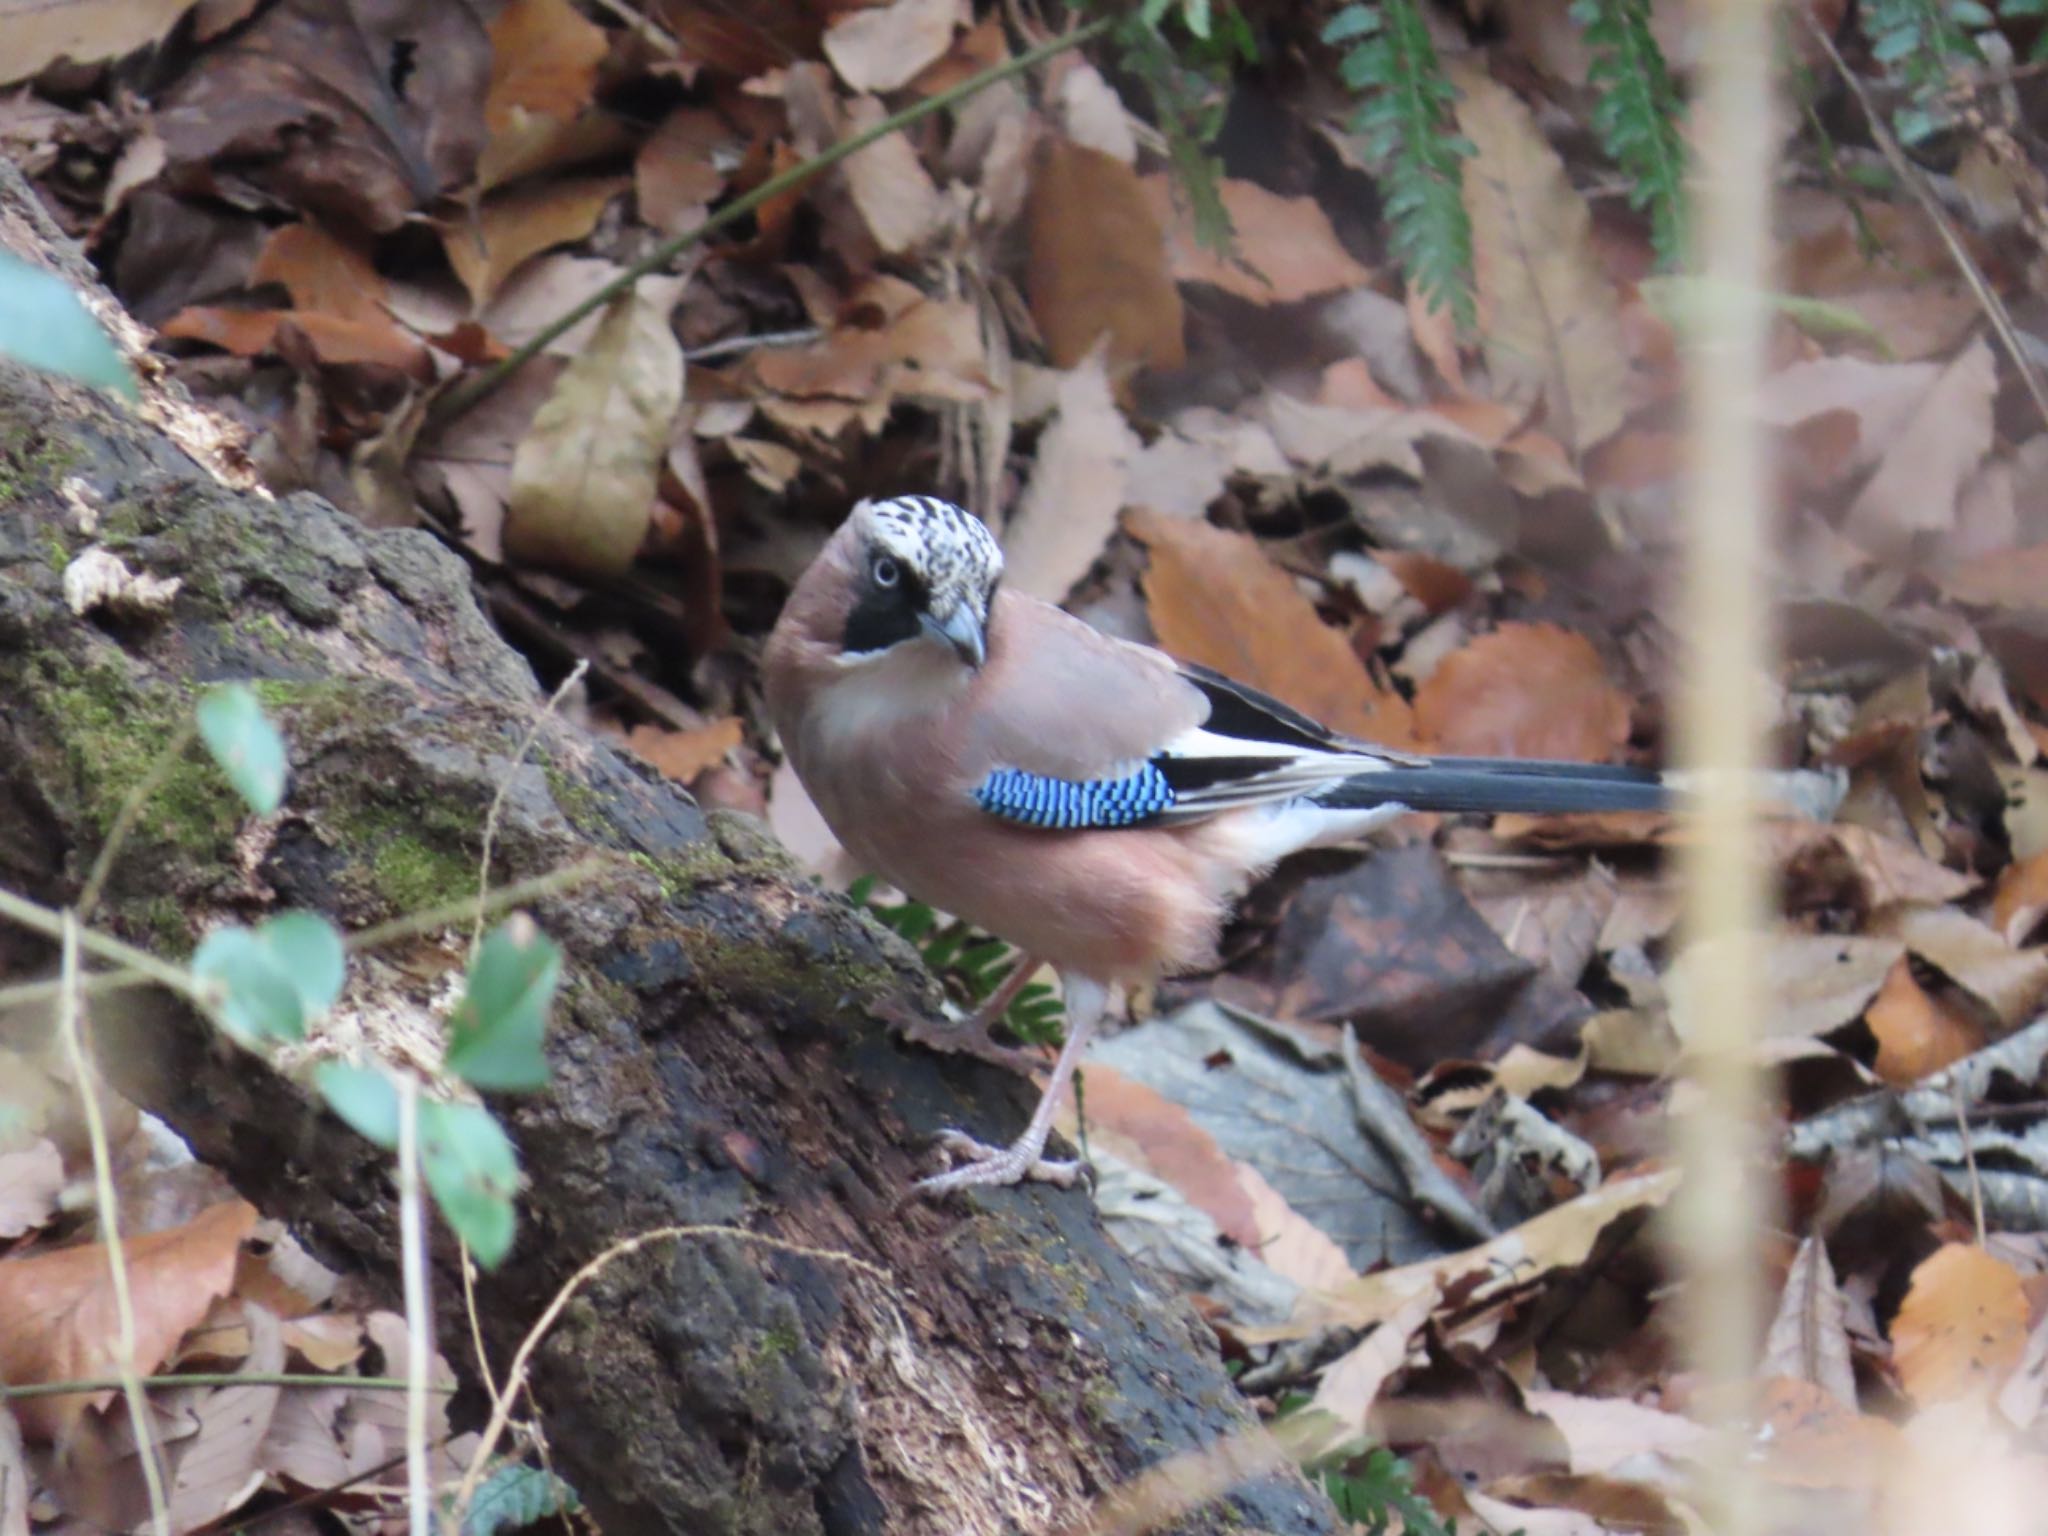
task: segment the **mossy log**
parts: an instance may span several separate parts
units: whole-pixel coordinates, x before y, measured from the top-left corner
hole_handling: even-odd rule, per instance
[[[474,892],[487,807],[505,783],[493,877],[500,884],[609,854],[612,872],[534,909],[570,957],[549,1043],[555,1083],[545,1094],[496,1101],[528,1172],[515,1252],[477,1287],[482,1336],[499,1367],[568,1275],[617,1238],[667,1224],[729,1225],[877,1266],[888,1282],[830,1260],[717,1236],[657,1245],[614,1267],[570,1309],[538,1357],[535,1387],[554,1457],[609,1533],[977,1533],[1057,1529],[1143,1469],[1248,1428],[1207,1331],[1108,1245],[1085,1193],[1034,1187],[893,1210],[936,1129],[958,1123],[1000,1142],[1019,1129],[1029,1089],[1005,1074],[900,1043],[879,1015],[932,1005],[931,985],[907,950],[864,916],[809,883],[751,821],[702,813],[678,788],[567,722],[546,720],[523,767],[510,766],[543,704],[529,670],[480,617],[465,567],[423,532],[369,532],[310,495],[273,499],[223,483],[160,425],[196,412],[156,386],[140,415],[67,384],[0,365],[0,884],[51,905],[74,899],[120,804],[212,680],[254,678],[293,745],[291,792],[279,816],[250,819],[197,754],[170,774],[135,826],[95,921],[129,940],[177,957],[208,923],[307,906],[353,929]],[[115,1081],[326,1259],[394,1295],[399,1268],[390,1164],[286,1076],[222,1042],[168,998],[96,1006],[97,1047]],[[181,588],[162,617],[78,616],[63,599],[63,570],[92,543]],[[1184,1530],[1333,1532],[1336,1516],[1298,1477],[1276,1473],[1183,1521]],[[414,957],[361,965],[343,1012],[427,1017],[419,979],[456,951],[420,940]],[[0,245],[90,286],[91,276],[0,161]],[[471,1360],[455,1254],[443,1238],[433,1254],[441,1346],[460,1370]],[[20,933],[0,933],[0,961],[18,975],[46,955]]]

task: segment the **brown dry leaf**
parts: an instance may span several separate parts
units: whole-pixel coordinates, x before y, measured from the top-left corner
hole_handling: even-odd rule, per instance
[[[1276,1273],[1307,1290],[1331,1290],[1358,1278],[1343,1249],[1322,1229],[1300,1213],[1254,1166],[1242,1162],[1235,1164],[1239,1183],[1250,1201],[1261,1260]]]
[[[2021,1278],[2009,1265],[1972,1244],[1949,1243],[1932,1254],[1914,1270],[1911,1284],[1891,1327],[1894,1364],[1905,1392],[1921,1405],[1995,1391],[2022,1356],[2028,1332],[2028,1302]]]
[[[2017,950],[1996,930],[1953,907],[1913,907],[1885,914],[1872,930],[1898,936],[1911,951],[1985,1003],[2005,1026],[2013,1029],[2030,1017],[2048,990],[2048,949]]]
[[[388,287],[366,254],[315,223],[308,221],[281,227],[268,239],[250,272],[249,283],[277,282],[288,290],[294,310],[319,313],[367,325],[389,327],[394,323],[384,303]]]
[[[487,302],[525,260],[553,247],[581,240],[590,234],[611,198],[630,184],[625,178],[574,178],[507,190],[488,196],[473,220],[451,221],[439,233],[450,264],[479,308]]]
[[[1405,700],[1378,684],[1342,634],[1325,624],[1289,577],[1248,536],[1134,507],[1125,517],[1126,530],[1147,546],[1150,557],[1143,584],[1154,632],[1165,649],[1185,660],[1205,665],[1267,692],[1338,731],[1401,749],[1417,745]]]
[[[1136,163],[1137,147],[1131,117],[1117,93],[1098,71],[1078,55],[1069,55],[1051,65],[1048,75],[1057,70],[1057,82],[1048,95],[1059,131],[1073,143],[1103,152],[1127,165]]]
[[[599,143],[620,137],[618,129],[602,119],[584,119],[596,93],[599,67],[610,48],[606,31],[584,18],[567,0],[511,0],[490,24],[491,76],[484,111],[487,139],[477,170],[478,185],[483,191],[574,159],[588,159]]]
[[[1917,535],[1945,533],[1952,525],[1962,487],[1992,447],[1992,403],[1997,387],[1996,370],[1988,343],[1980,336],[1942,371],[1895,434],[1882,443],[1879,466],[1849,508],[1843,526],[1846,534],[1874,554],[1890,556],[1906,553]]]
[[[13,1239],[46,1224],[55,1213],[58,1198],[67,1184],[62,1156],[54,1142],[40,1136],[21,1148],[0,1153],[0,1239]]]
[[[1173,1188],[1214,1221],[1220,1233],[1258,1256],[1263,1236],[1253,1202],[1240,1179],[1240,1168],[1185,1108],[1154,1089],[1098,1062],[1089,1066],[1085,1100],[1089,1125],[1121,1136],[1138,1164]]]
[[[1233,249],[1226,256],[1202,246],[1196,236],[1192,210],[1176,198],[1173,178],[1162,174],[1145,177],[1142,186],[1154,216],[1166,231],[1171,273],[1175,281],[1204,283],[1258,304],[1289,303],[1313,296],[1367,285],[1374,275],[1343,248],[1321,204],[1311,197],[1283,197],[1247,180],[1225,179],[1217,187],[1235,230]]]
[[[1761,1388],[1755,1448],[1771,1481],[1798,1489],[1863,1489],[1869,1487],[1900,1453],[1901,1438],[1897,1426],[1843,1403],[1829,1391],[1808,1381],[1781,1377],[1768,1379]]]
[[[899,255],[915,250],[939,229],[947,205],[907,135],[896,131],[843,161],[840,171],[852,201],[876,246],[887,255]],[[884,105],[874,96],[861,96],[847,104],[845,134],[850,137],[875,127],[889,115]]]
[[[612,303],[589,348],[567,366],[514,454],[505,531],[506,550],[519,560],[583,574],[618,575],[630,565],[648,529],[671,426],[681,405],[684,371],[681,351],[664,311],[631,291]]]
[[[301,1356],[315,1371],[331,1373],[343,1370],[362,1356],[365,1348],[360,1320],[351,1313],[317,1313],[283,1322],[282,1339],[287,1348]]]
[[[1911,966],[1903,959],[1896,961],[1865,1015],[1865,1022],[1878,1042],[1878,1053],[1872,1067],[1880,1079],[1897,1087],[1915,1083],[1987,1044],[1977,1022],[1928,993],[1913,977]]]
[[[244,1504],[261,1486],[261,1452],[283,1389],[273,1383],[226,1386],[206,1393],[191,1406],[188,1421],[196,1432],[180,1442],[168,1495],[173,1530],[190,1532],[204,1527]],[[284,1349],[278,1320],[259,1305],[243,1304],[251,1344],[239,1375],[275,1375],[284,1369]]]
[[[1003,533],[1006,577],[1018,590],[1056,604],[1091,567],[1114,532],[1126,498],[1130,467],[1140,452],[1140,441],[1114,403],[1100,348],[1058,380],[1056,415],[1041,437],[1030,479]]]
[[[1784,866],[1787,883],[1796,886],[1805,880],[1830,878],[1838,869],[1859,887],[1863,911],[1898,903],[1938,904],[1954,901],[1976,887],[1975,879],[1936,862],[1909,845],[1853,825],[1794,819],[1776,819],[1764,822],[1761,836],[1776,862]]]
[[[1551,625],[1508,623],[1445,657],[1417,692],[1414,711],[1418,730],[1438,750],[1456,754],[1560,759],[1605,763],[1629,740],[1630,702],[1611,682],[1597,651],[1584,636]]]
[[[1852,1410],[1858,1403],[1848,1334],[1846,1306],[1823,1243],[1813,1235],[1804,1238],[1788,1273],[1776,1313],[1769,1329],[1757,1375],[1768,1377],[1784,1377],[1816,1385]]]
[[[47,0],[0,0],[0,31],[7,43],[0,55],[0,87],[31,79],[62,58],[85,65],[125,55],[162,39],[192,4],[190,0]]]
[[[517,446],[527,435],[539,406],[549,397],[565,364],[555,356],[542,356],[521,367],[504,386],[418,444],[407,465],[421,494],[455,513],[464,542],[492,564],[503,562],[503,527],[511,481],[511,467]]]
[[[1361,1327],[1385,1320],[1420,1291],[1447,1292],[1461,1286],[1464,1305],[1475,1306],[1494,1296],[1531,1283],[1553,1270],[1582,1265],[1607,1227],[1630,1212],[1661,1207],[1680,1183],[1677,1169],[1660,1169],[1609,1181],[1601,1187],[1556,1206],[1482,1245],[1436,1259],[1366,1275],[1351,1284],[1304,1301],[1294,1318],[1277,1327],[1240,1329],[1247,1342],[1268,1342],[1303,1337],[1329,1325]]]
[[[1464,171],[1465,202],[1473,224],[1475,281],[1489,318],[1484,333],[1488,366],[1498,397],[1517,402],[1545,401],[1551,431],[1579,455],[1618,429],[1635,402],[1628,344],[1621,325],[1618,297],[1593,248],[1590,211],[1527,108],[1505,87],[1473,68],[1454,70],[1460,92],[1456,113],[1460,128],[1478,149]]]
[[[1569,1453],[1569,1472],[1575,1475],[1631,1475],[1646,1482],[1644,1458],[1689,1458],[1701,1452],[1708,1430],[1690,1419],[1621,1398],[1583,1396],[1565,1392],[1538,1389],[1525,1393],[1525,1407],[1549,1419],[1563,1437]]]
[[[1108,154],[1053,138],[1042,147],[1026,210],[1030,259],[1025,284],[1030,310],[1056,367],[1075,368],[1107,334],[1109,364],[1114,374],[1129,366],[1175,368],[1186,360],[1181,299],[1167,266],[1165,238],[1134,170]]]
[[[1835,935],[1818,935],[1776,930],[1759,940],[1764,986],[1772,1008],[1760,1034],[1767,1041],[1810,1039],[1830,1032],[1860,1017],[1904,951],[1898,939]],[[1711,941],[1694,944],[1681,954],[1666,976],[1674,1023],[1682,1038],[1694,1038],[1692,1023],[1716,1006],[1718,978],[1727,972],[1724,944]]]
[[[103,1244],[87,1244],[0,1263],[0,1380],[19,1385],[103,1377],[117,1368],[119,1336],[107,1251]],[[135,1325],[135,1369],[152,1372],[234,1281],[239,1245],[256,1221],[255,1207],[238,1200],[216,1205],[183,1226],[130,1239],[124,1246]],[[21,1400],[12,1406],[29,1437],[57,1441],[86,1408],[106,1405],[112,1392]]]
[[[1992,923],[2008,943],[2017,946],[2031,936],[2048,910],[2048,850],[2011,864],[2001,874],[1994,890],[1992,905]]]
[[[683,107],[668,115],[647,140],[635,158],[633,179],[640,218],[664,233],[675,234],[702,221],[710,202],[724,191],[728,181],[727,169],[720,166],[720,157],[736,157],[740,138],[721,115],[703,108]]]
[[[280,331],[288,326],[299,331],[320,361],[331,365],[368,364],[389,368],[423,380],[431,375],[432,365],[426,346],[387,321],[363,322],[322,313],[293,310],[257,310],[191,307],[170,318],[160,330],[164,337],[200,341],[244,357],[273,354],[281,351]]]
[[[636,753],[677,782],[687,784],[739,746],[743,736],[743,723],[737,715],[716,720],[692,730],[669,730],[647,725],[633,727],[627,742]]]
[[[825,31],[822,42],[824,54],[845,84],[855,91],[885,93],[899,89],[949,50],[955,29],[972,20],[961,0],[894,0],[890,3],[844,13]]]
[[[1311,1437],[1308,1443],[1289,1447],[1303,1462],[1369,1439],[1368,1415],[1389,1379],[1406,1364],[1413,1342],[1441,1300],[1441,1292],[1433,1287],[1419,1289],[1376,1326],[1363,1340],[1325,1367],[1309,1409],[1326,1411],[1334,1419],[1321,1436]]]
[[[353,1423],[345,1413],[354,1393],[343,1384],[330,1388],[297,1388],[283,1398],[274,1414],[259,1455],[263,1468],[308,1489],[334,1489],[373,1470],[384,1458],[384,1438],[376,1426]]]

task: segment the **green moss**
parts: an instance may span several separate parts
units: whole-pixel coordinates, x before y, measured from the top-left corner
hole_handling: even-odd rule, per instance
[[[322,678],[307,680],[259,680],[252,684],[261,702],[283,726],[289,739],[321,737],[360,721],[365,715],[368,687],[353,679]],[[286,651],[296,644],[272,614],[261,616],[276,628]]]
[[[0,437],[0,504],[24,499],[35,493],[53,493],[62,476],[78,462],[82,450],[58,437],[46,436],[32,429],[21,427]]]
[[[730,878],[737,873],[738,866],[710,839],[700,839],[679,852],[660,858],[641,851],[629,851],[626,858],[657,881],[664,897],[671,901],[682,900],[706,885]]]
[[[183,691],[137,683],[118,662],[81,667],[61,657],[49,656],[38,666],[43,680],[36,696],[50,716],[84,820],[101,836],[109,832],[129,792],[156,766],[162,753],[189,721],[195,699]],[[199,858],[224,860],[243,813],[241,803],[217,767],[195,746],[189,746],[168,769],[136,821],[131,837],[139,841],[154,840]]]
[[[368,879],[369,894],[391,917],[474,895],[477,881],[477,855],[473,848],[481,829],[467,817],[458,818],[423,801],[410,808],[385,805],[362,806],[333,817],[344,844]]]
[[[605,841],[610,824],[601,797],[552,762],[543,762],[541,767],[555,802],[571,825],[586,836]]]

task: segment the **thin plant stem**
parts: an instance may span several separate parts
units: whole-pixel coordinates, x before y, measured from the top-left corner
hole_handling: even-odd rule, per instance
[[[145,805],[196,738],[196,722],[188,719],[157,756],[146,773],[132,788],[120,807],[96,858],[75,908],[80,924],[89,924],[120,850]]]
[[[467,897],[443,903],[345,936],[344,945],[349,952],[358,952],[403,938],[426,933],[471,920],[475,911],[475,899]],[[617,855],[589,857],[565,868],[501,887],[489,894],[488,909],[496,913],[541,897],[556,894],[606,873],[617,873],[620,863]]]
[[[589,315],[597,311],[644,276],[668,265],[683,251],[749,215],[759,207],[893,133],[946,110],[997,83],[1029,71],[1040,63],[1103,35],[1114,23],[1102,18],[973,75],[952,88],[917,102],[765,181],[709,216],[702,224],[657,245],[613,279],[555,319],[497,363],[443,395],[429,411],[428,432],[447,425],[499,388],[516,370]]]
[[[72,921],[79,949],[127,968],[203,1006],[206,1002],[206,991],[186,969],[111,937]],[[68,914],[36,903],[0,888],[0,917],[53,939],[62,939]]]
[[[339,1386],[352,1390],[405,1391],[411,1384],[404,1378],[286,1373],[208,1372],[140,1376],[135,1379],[144,1390],[166,1390],[184,1387],[270,1386],[330,1389]],[[122,1389],[126,1384],[119,1376],[87,1378],[22,1385],[0,1384],[0,1401],[35,1398]],[[456,1387],[436,1385],[431,1390],[451,1396]]]
[[[83,1047],[78,987],[81,930],[75,914],[67,908],[59,917],[60,975],[63,985],[58,1008],[58,1029],[80,1098],[91,1154],[101,1235],[105,1244],[116,1317],[116,1364],[121,1388],[129,1411],[156,1536],[171,1536],[170,1514],[163,1475],[149,1421],[149,1408],[137,1367],[138,1331],[118,1218],[111,1154],[91,1067]]]
[[[504,773],[500,777],[485,820],[479,865],[478,886],[470,945],[472,962],[482,940],[489,894],[489,874],[500,816],[514,777],[530,752],[541,729],[554,714],[571,689],[582,680],[589,668],[588,659],[579,659],[533,720]]]
[[[432,1536],[433,1524],[429,1475],[427,1426],[431,1354],[424,1201],[421,1185],[418,1142],[418,1084],[408,1073],[394,1075],[399,1101],[399,1125],[397,1150],[403,1297],[407,1328],[406,1461],[410,1536]]]

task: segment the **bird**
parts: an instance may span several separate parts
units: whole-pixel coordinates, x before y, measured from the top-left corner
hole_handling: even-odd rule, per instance
[[[1067,1030],[1047,1085],[1021,1136],[999,1148],[951,1127],[938,1136],[952,1166],[912,1186],[922,1195],[1036,1179],[1071,1185],[1082,1164],[1045,1155],[1057,1105],[1107,1007],[1112,990],[1210,966],[1234,901],[1284,857],[1304,849],[1353,843],[1410,811],[1543,813],[1662,809],[1666,786],[1654,771],[1616,765],[1407,754],[1346,737],[1257,689],[1153,647],[1109,635],[1054,605],[1005,587],[1001,546],[981,519],[945,499],[916,494],[858,501],[792,588],[762,655],[766,711],[790,766],[853,861],[912,897],[987,931],[1021,952],[1006,991],[1049,964],[1060,976]],[[980,1036],[1008,999],[998,996],[966,1028]]]

